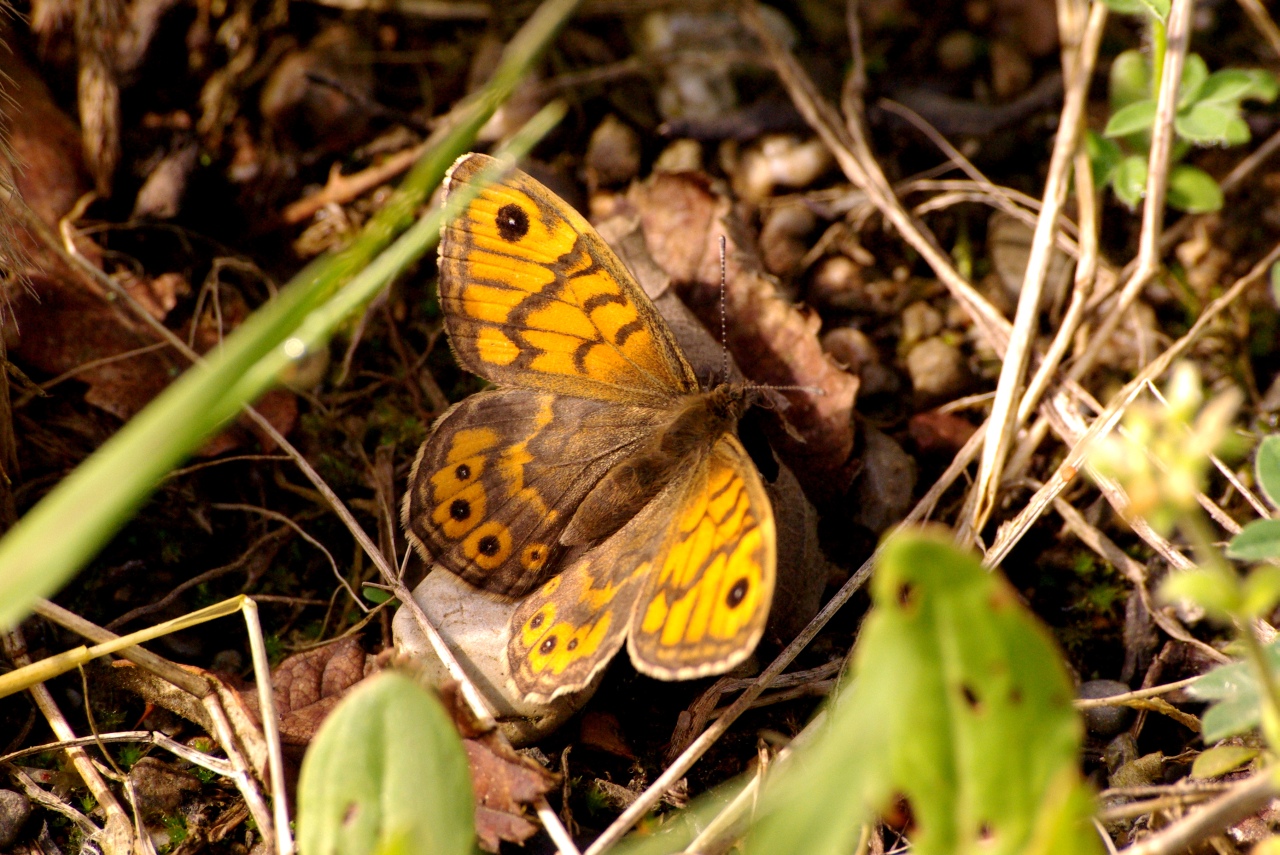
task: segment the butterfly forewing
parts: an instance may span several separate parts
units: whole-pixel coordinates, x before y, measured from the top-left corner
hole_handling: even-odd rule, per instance
[[[673,395],[697,391],[695,376],[654,307],[614,254],[582,218],[537,182],[519,172],[484,188],[464,212],[443,229],[440,253],[440,293],[449,338],[462,364],[492,382],[603,400],[660,406]],[[470,183],[494,159],[473,154],[454,165],[446,184],[449,194]]]

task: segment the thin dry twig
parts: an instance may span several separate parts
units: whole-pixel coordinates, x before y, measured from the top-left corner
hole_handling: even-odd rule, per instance
[[[139,842],[132,823],[84,748],[76,746],[67,748],[66,753],[76,771],[106,815],[104,826],[92,834],[107,855],[129,855]],[[74,732],[54,700],[47,687],[42,683],[30,687],[28,691],[37,707],[44,716],[51,730],[60,741],[70,742],[76,739]],[[30,664],[25,641],[20,630],[16,629],[3,635],[3,645],[6,656],[17,666]]]
[[[1127,855],[1171,855],[1190,850],[1195,844],[1221,832],[1225,828],[1265,807],[1277,794],[1273,770],[1267,769],[1249,777],[1233,787],[1227,793],[1198,810],[1179,819],[1147,838],[1124,850]]]
[[[994,507],[1004,464],[1016,430],[1019,396],[1031,358],[1038,326],[1037,322],[1060,214],[1065,203],[1071,167],[1084,126],[1084,110],[1106,13],[1105,4],[1094,5],[1089,24],[1079,36],[1089,39],[1081,42],[1077,57],[1078,67],[1067,81],[1063,108],[1047,174],[1041,210],[1033,237],[1012,330],[1003,358],[977,478],[971,492],[974,499],[958,534],[961,541],[978,536]]]

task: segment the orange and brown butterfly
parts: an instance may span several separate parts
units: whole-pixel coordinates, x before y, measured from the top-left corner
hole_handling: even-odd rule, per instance
[[[466,188],[478,195],[441,231],[439,288],[445,328],[459,363],[498,387],[475,394],[448,410],[435,424],[414,463],[403,510],[408,536],[421,553],[484,591],[524,598],[514,613],[507,653],[514,687],[528,700],[548,700],[587,685],[626,641],[634,665],[645,674],[671,681],[723,673],[751,654],[763,632],[774,589],[776,550],[774,518],[761,478],[735,433],[748,397],[743,386],[725,383],[703,390],[667,325],[632,276],[584,218],[542,185],[515,169],[486,186],[479,175],[494,173],[492,157],[472,153],[456,161],[446,180],[447,196]]]

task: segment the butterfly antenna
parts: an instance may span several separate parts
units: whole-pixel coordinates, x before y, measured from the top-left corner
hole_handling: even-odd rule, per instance
[[[720,267],[721,278],[720,283],[720,316],[722,355],[722,370],[721,377],[723,382],[729,382],[729,356],[727,348],[726,284],[727,278],[726,247],[726,237],[722,234],[719,239]]]

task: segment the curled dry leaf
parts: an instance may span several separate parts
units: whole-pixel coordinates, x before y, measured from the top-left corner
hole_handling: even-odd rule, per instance
[[[760,269],[743,228],[732,215],[730,199],[715,193],[704,178],[690,174],[657,173],[645,182],[632,185],[628,198],[640,219],[653,260],[673,279],[685,300],[711,330],[720,328],[720,236],[727,240],[725,309],[728,320],[727,343],[752,381],[769,385],[810,387],[821,392],[805,390],[782,393],[791,406],[782,414],[800,438],[779,430],[769,437],[810,494],[825,497],[843,494],[853,477],[850,456],[854,447],[853,409],[859,379],[842,370],[822,350],[818,338],[821,322],[816,315],[790,303]]]
[[[557,785],[557,777],[532,761],[518,754],[493,732],[484,736],[464,740],[472,776],[472,785],[476,803],[476,828],[481,846],[488,851],[497,852],[501,841],[521,843],[537,832],[537,827],[526,818],[526,812],[536,799],[550,791]]]
[[[455,683],[444,683],[439,689],[444,703],[463,739],[470,766],[476,807],[476,827],[481,847],[496,853],[501,841],[521,843],[537,832],[536,826],[526,818],[526,812],[536,800],[558,786],[559,778],[531,759],[516,752],[497,730],[487,728],[477,719]]]
[[[281,662],[272,673],[273,696],[279,718],[282,743],[296,745],[308,744],[323,719],[351,687],[373,671],[373,658],[367,655],[356,637],[347,637],[328,645],[291,656]]]

